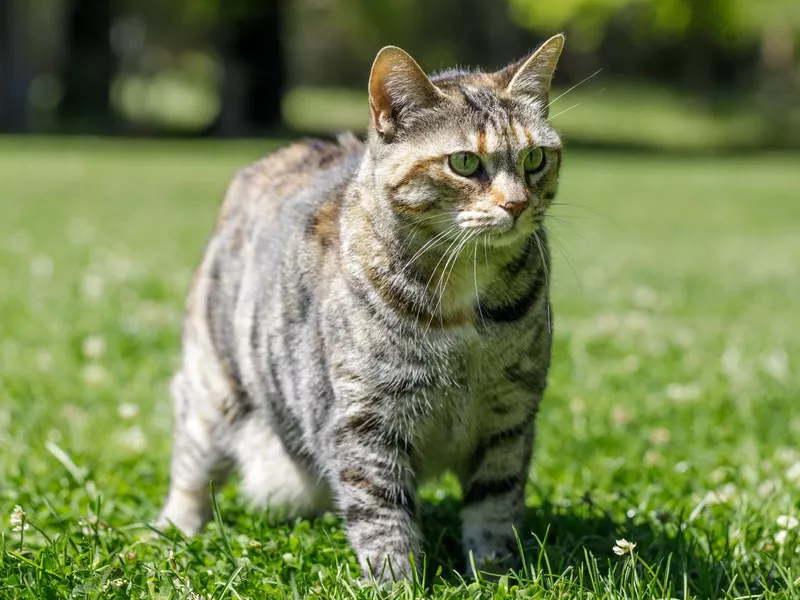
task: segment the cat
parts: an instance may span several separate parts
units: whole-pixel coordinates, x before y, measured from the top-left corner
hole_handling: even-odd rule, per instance
[[[187,300],[181,366],[171,385],[176,415],[169,492],[158,522],[195,535],[210,517],[209,480],[221,486],[234,468],[241,470],[243,491],[259,505],[282,506],[298,515],[314,515],[334,507],[341,515],[364,576],[386,579],[410,576],[422,552],[415,491],[419,483],[448,469],[458,475],[463,491],[463,549],[478,567],[513,564],[516,545],[514,526],[521,527],[536,415],[547,381],[552,337],[548,279],[550,266],[543,220],[557,190],[562,141],[547,120],[550,84],[565,40],[559,33],[526,58],[494,73],[452,69],[429,78],[406,52],[390,45],[378,53],[369,76],[370,125],[366,143],[344,134],[336,143],[316,140],[293,143],[241,170],[231,182]]]

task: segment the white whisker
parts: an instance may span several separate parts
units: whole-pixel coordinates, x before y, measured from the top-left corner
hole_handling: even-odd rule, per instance
[[[560,112],[555,115],[548,117],[548,120],[551,120],[569,111],[578,106],[582,103],[579,102]]]
[[[448,257],[443,267],[436,287],[433,292],[434,296],[438,293],[438,300],[435,313],[433,311],[427,326],[426,331],[427,332],[437,312],[440,319],[440,323],[443,323],[442,314],[442,301],[446,285],[445,276],[449,265],[453,259],[457,259],[457,251],[461,242],[469,233],[469,231],[464,231],[457,235],[455,239],[446,250],[442,258]],[[435,267],[431,277],[432,278],[441,262],[441,258]],[[451,252],[451,248],[455,249]],[[426,291],[428,286],[426,284]]]
[[[562,245],[561,241],[556,238],[555,236],[551,235],[549,230],[546,230],[548,234],[548,238],[553,241],[565,260],[569,267],[581,291],[585,291],[584,290],[583,286],[567,254]]]
[[[546,299],[548,333],[552,333],[552,327],[550,309],[550,296],[549,275],[547,265],[547,261],[545,258],[545,251],[538,235],[535,231],[533,236],[536,242],[542,262],[544,272],[547,298]]]
[[[426,242],[412,257],[400,271],[402,273],[418,258],[423,254],[434,247],[440,245],[440,243],[444,243],[442,240],[452,233],[456,228],[455,224],[447,230],[438,234]]]
[[[486,328],[486,324],[483,316],[482,311],[480,304],[480,300],[478,284],[477,279],[477,249],[478,243],[476,240],[474,245],[473,260],[473,273],[475,289],[477,309],[484,329]]]
[[[547,108],[548,108],[557,101],[581,85],[600,73],[603,69],[601,68],[573,86],[548,103]]]
[[[582,239],[587,240],[586,236],[572,224],[567,221],[563,218],[559,216],[553,215],[548,215],[548,219],[554,220],[562,226],[567,228],[571,231],[577,235]]]
[[[457,236],[452,240],[450,244],[445,250],[439,260],[434,267],[428,280],[423,291],[423,297],[427,292],[431,282],[437,271],[439,266],[454,246],[460,238],[461,234],[457,234]],[[434,315],[432,313],[431,318],[432,319]],[[417,315],[419,317],[419,311]],[[430,325],[429,321],[428,328]],[[435,295],[436,290],[434,290]],[[437,287],[438,290],[438,284]]]

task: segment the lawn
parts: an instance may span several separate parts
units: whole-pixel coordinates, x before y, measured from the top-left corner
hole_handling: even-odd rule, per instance
[[[272,147],[271,143],[205,143],[0,139],[0,598],[556,598],[800,597],[800,494],[800,254],[800,210],[796,154],[707,159],[692,156],[567,153],[558,205],[553,209],[555,346],[551,385],[542,408],[528,496],[529,520],[519,539],[526,565],[517,575],[494,582],[457,575],[457,490],[449,478],[425,487],[422,517],[429,538],[425,582],[381,591],[358,583],[354,558],[336,516],[285,523],[278,516],[249,511],[232,487],[218,491],[218,516],[204,534],[192,540],[148,530],[167,488],[171,414],[166,385],[177,362],[182,305],[193,267],[212,228],[218,201],[233,170]],[[621,537],[637,545],[621,557],[612,549]]]

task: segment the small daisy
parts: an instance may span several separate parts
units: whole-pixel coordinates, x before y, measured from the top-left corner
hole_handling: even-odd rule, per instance
[[[780,515],[776,521],[778,526],[786,530],[791,530],[796,528],[800,523],[796,517],[789,515]]]
[[[123,419],[128,420],[136,418],[138,415],[140,410],[138,405],[131,403],[123,403],[118,406],[118,415]]]
[[[90,335],[85,338],[82,343],[82,351],[84,356],[90,359],[98,359],[102,358],[106,351],[106,341],[102,336],[96,335]]]
[[[131,427],[121,435],[120,440],[121,444],[129,450],[136,453],[143,452],[147,446],[147,438],[141,427],[135,425]]]
[[[628,554],[632,554],[637,544],[623,539],[616,540],[616,544],[613,548],[613,552],[619,556],[623,556]]]
[[[19,532],[26,531],[29,527],[27,515],[23,510],[21,506],[15,505],[10,515],[10,522],[13,532]]]
[[[85,366],[82,371],[82,378],[85,384],[92,386],[98,386],[104,383],[108,380],[108,374],[104,367],[97,363],[90,363]]]

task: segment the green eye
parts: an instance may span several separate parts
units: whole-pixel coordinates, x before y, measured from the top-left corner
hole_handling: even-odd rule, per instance
[[[526,174],[527,175],[538,172],[544,167],[545,161],[545,156],[544,151],[539,147],[528,149],[523,160],[523,168]]]
[[[474,175],[479,169],[481,162],[479,157],[475,153],[462,151],[450,155],[449,160],[450,167],[459,175],[467,177]]]

